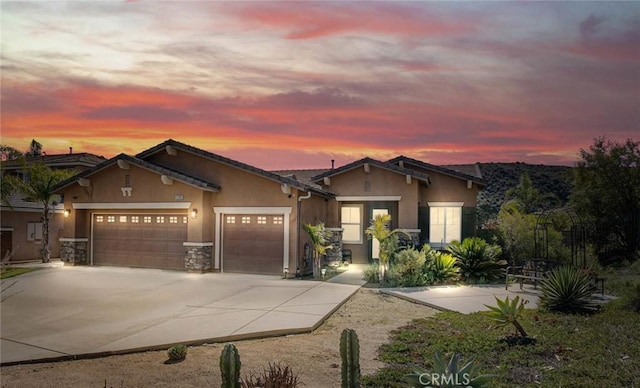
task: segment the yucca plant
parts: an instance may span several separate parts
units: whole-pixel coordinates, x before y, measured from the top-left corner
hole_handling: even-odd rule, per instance
[[[405,376],[405,381],[412,387],[423,387],[427,386],[446,387],[457,387],[461,386],[470,387],[484,387],[488,386],[495,376],[486,374],[482,375],[474,376],[477,372],[477,366],[475,363],[475,358],[471,357],[461,368],[461,355],[455,352],[447,364],[440,353],[441,352],[435,351],[433,367],[430,371],[421,367],[414,367],[414,373]]]
[[[328,249],[332,249],[332,245],[330,243],[332,237],[332,233],[326,229],[324,223],[320,223],[316,225],[304,224],[302,226],[309,236],[313,249],[313,275],[315,279],[319,278],[321,269],[322,259]]]
[[[489,317],[495,321],[501,326],[511,324],[515,327],[517,334],[523,337],[528,337],[526,332],[518,320],[522,317],[526,300],[520,300],[518,295],[510,302],[508,295],[504,301],[495,297],[497,306],[484,305],[490,309],[490,311],[484,313]]]
[[[550,271],[546,278],[540,282],[540,287],[541,293],[539,301],[540,308],[544,310],[571,313],[588,313],[596,311],[599,307],[597,303],[593,300],[592,295],[596,291],[589,275],[577,269],[567,266],[563,266]]]
[[[465,239],[461,242],[457,241],[452,241],[447,249],[456,260],[456,264],[460,271],[460,275],[464,281],[476,283],[480,280],[484,280],[490,282],[496,281],[504,275],[504,268],[507,262],[499,259],[501,252],[501,248],[497,245],[489,244],[481,238],[474,237]]]
[[[456,281],[459,277],[459,270],[455,265],[457,259],[450,254],[441,252],[433,249],[427,244],[425,244],[422,249],[425,255],[425,259],[424,270],[426,274],[430,274],[429,276],[433,281],[435,283],[442,283]]]

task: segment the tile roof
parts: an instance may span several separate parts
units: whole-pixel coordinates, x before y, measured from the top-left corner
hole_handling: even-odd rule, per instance
[[[411,164],[415,166],[434,171],[447,175],[461,179],[466,180],[470,180],[480,186],[486,186],[486,181],[480,177],[463,172],[444,167],[431,164],[414,159],[402,155],[388,161],[386,162],[393,164],[400,164],[400,162]]]
[[[336,196],[329,191],[321,189],[318,185],[314,185],[302,182],[291,177],[284,176],[271,172],[213,153],[201,149],[170,139],[166,141],[140,153],[136,157],[140,159],[144,159],[158,152],[163,152],[168,145],[180,150],[202,156],[208,159],[212,160],[249,172],[280,183],[285,184],[303,191],[311,191],[318,195],[328,198]]]
[[[68,154],[64,154],[44,155],[29,157],[26,158],[26,163],[33,163],[42,162],[47,166],[52,167],[71,168],[80,166],[87,167],[93,167],[103,162],[108,159],[101,156],[89,153],[72,153]],[[13,160],[9,161],[3,162],[3,168],[11,170],[22,168],[23,164],[23,160]]]
[[[207,191],[216,192],[220,190],[220,186],[214,183],[190,176],[181,172],[151,163],[141,159],[124,154],[120,154],[88,170],[84,171],[65,181],[57,185],[54,189],[57,191],[74,183],[79,179],[90,176],[100,171],[117,163],[118,160],[123,160],[142,168],[164,175],[181,182]]]
[[[398,166],[394,164],[380,161],[367,157],[337,168],[328,170],[311,178],[315,183],[326,177],[330,177],[359,167],[365,164],[369,164],[373,166],[395,172],[400,174],[409,175],[430,185],[429,175]]]

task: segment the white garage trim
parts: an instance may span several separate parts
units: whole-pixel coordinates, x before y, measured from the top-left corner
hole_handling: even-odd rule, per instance
[[[189,209],[191,206],[191,202],[141,202],[137,203],[73,203],[72,205],[73,209],[126,209]]]
[[[399,201],[403,198],[400,196],[338,196],[334,199],[339,202],[350,202],[379,201]]]
[[[283,269],[288,268],[289,254],[290,218],[292,207],[214,207],[215,219],[215,248],[214,269],[224,272],[220,265],[222,233],[222,216],[225,214],[265,214],[284,215],[283,262]]]

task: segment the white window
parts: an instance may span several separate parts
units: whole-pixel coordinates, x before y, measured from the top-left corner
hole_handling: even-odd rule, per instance
[[[188,220],[187,222],[188,217],[186,216],[184,216],[183,219],[183,224],[187,224]]]
[[[139,223],[139,216],[131,216],[131,223]]]
[[[251,217],[249,216],[242,216],[241,223],[244,224],[250,224],[251,222]]]
[[[257,219],[257,223],[260,224],[266,224],[267,222],[267,217],[265,216],[258,216]]]
[[[122,223],[127,223],[127,216],[120,216],[119,218],[119,222]]]
[[[152,221],[152,217],[150,216],[144,216],[143,221],[145,223],[151,223]]]
[[[363,205],[343,205],[341,209],[341,226],[343,229],[343,243],[360,244],[363,242],[363,229],[362,225],[363,213]]]
[[[107,222],[110,223],[115,223],[115,216],[107,216]]]
[[[176,216],[170,216],[169,219],[169,223],[173,224],[177,224],[178,222],[178,217]]]
[[[431,247],[438,249],[445,248],[452,240],[461,240],[462,218],[462,203],[429,203],[430,209],[430,233],[429,238]]]
[[[226,223],[229,224],[235,224],[235,216],[227,216],[226,219]]]
[[[37,241],[42,240],[43,236],[43,224],[40,222],[28,222],[27,241]]]
[[[163,216],[157,216],[156,219],[156,223],[161,224],[165,222],[165,217]]]
[[[273,224],[278,225],[282,225],[283,223],[283,217],[281,216],[274,216],[273,219]]]
[[[104,216],[100,215],[96,216],[96,222],[99,223],[103,223],[104,221]]]

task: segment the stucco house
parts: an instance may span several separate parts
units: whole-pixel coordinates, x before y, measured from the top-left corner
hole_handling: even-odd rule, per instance
[[[60,257],[67,264],[110,265],[172,269],[199,272],[211,271],[274,274],[305,272],[310,268],[305,249],[308,239],[300,224],[322,222],[333,231],[335,249],[328,255],[339,260],[348,249],[353,263],[367,263],[376,253],[376,246],[366,239],[364,232],[373,216],[384,213],[392,214],[393,228],[403,229],[412,235],[415,243],[430,242],[433,246],[442,247],[452,240],[472,235],[475,228],[476,193],[485,185],[480,177],[425,163],[402,156],[385,162],[367,158],[336,168],[324,170],[294,170],[270,172],[170,139],[135,156],[120,154],[61,183],[56,189],[64,198],[65,219],[60,240]]]
[[[9,259],[14,262],[35,260],[41,258],[43,230],[42,221],[43,206],[38,203],[27,201],[21,193],[15,193],[8,197],[8,204],[2,203],[0,210],[0,235],[1,239],[0,246],[1,257]],[[52,169],[67,169],[80,172],[92,167],[106,160],[105,158],[91,153],[75,152],[71,148],[68,154],[45,154],[20,160],[6,161],[2,162],[2,175],[13,175],[25,179],[29,179],[28,174],[25,169],[25,164],[42,163]],[[63,226],[63,203],[56,203],[53,207],[53,213],[49,225],[51,257],[59,257],[59,244],[58,240],[61,235]]]

